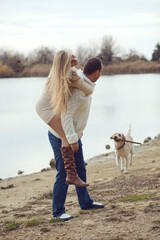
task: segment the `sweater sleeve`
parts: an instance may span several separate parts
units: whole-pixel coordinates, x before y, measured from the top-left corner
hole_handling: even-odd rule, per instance
[[[70,144],[74,143],[78,141],[78,136],[75,130],[73,119],[75,113],[81,103],[81,92],[79,90],[75,89],[74,91],[73,89],[72,95],[68,102],[67,107],[67,111],[61,115],[61,121],[63,129],[65,133],[67,139],[69,143]]]
[[[71,85],[72,87],[77,88],[82,91],[86,94],[89,95],[93,93],[94,89],[95,86],[87,82],[80,77],[79,76],[76,72],[76,68],[72,68],[71,71],[70,77]]]

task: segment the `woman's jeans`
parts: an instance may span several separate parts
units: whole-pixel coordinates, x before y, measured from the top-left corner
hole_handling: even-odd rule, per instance
[[[48,132],[49,140],[52,147],[54,153],[55,161],[57,172],[56,179],[53,190],[53,217],[56,217],[61,215],[66,212],[65,211],[65,207],[64,206],[66,198],[68,187],[68,186],[65,182],[66,176],[66,172],[64,166],[64,164],[60,149],[61,149],[61,140],[53,135],[51,132]],[[82,144],[81,140],[78,141],[79,145],[79,151],[74,154],[77,172],[80,178],[85,182],[86,182],[86,172],[84,159],[83,157]],[[87,187],[76,187],[76,190],[78,197],[79,204],[81,208],[86,208],[90,206],[93,202],[93,201],[90,197],[86,188]]]

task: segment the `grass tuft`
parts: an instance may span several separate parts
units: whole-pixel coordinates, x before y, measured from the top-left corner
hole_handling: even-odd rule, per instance
[[[39,197],[40,200],[48,199],[52,199],[52,196],[53,194],[51,190],[47,191],[49,192],[44,193],[40,196]]]
[[[160,225],[160,220],[157,220],[152,223],[156,224]]]
[[[40,222],[38,219],[31,219],[33,220],[29,220],[29,221],[25,223],[25,227],[30,227],[38,225]]]
[[[6,231],[12,231],[17,229],[20,225],[20,223],[16,222],[12,222],[8,223],[8,225],[6,227]]]
[[[51,218],[50,221],[50,223],[59,222],[64,222],[64,220],[62,219],[57,218],[55,219],[56,218]]]
[[[136,202],[144,200],[147,200],[153,197],[153,194],[144,194],[140,195],[134,194],[130,194],[125,196],[120,200],[123,202],[129,201],[130,202]]]

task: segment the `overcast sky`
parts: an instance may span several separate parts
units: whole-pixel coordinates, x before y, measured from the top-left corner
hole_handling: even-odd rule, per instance
[[[116,39],[116,43],[127,53],[130,49],[134,49],[143,54],[149,59],[157,42],[160,42],[160,0],[79,0],[81,1],[71,0],[0,0],[0,48],[16,50],[27,54],[34,49],[42,46],[46,46],[54,48],[59,51],[62,48],[68,48],[74,51],[78,45],[87,46],[94,42],[100,46],[104,35],[111,35]]]

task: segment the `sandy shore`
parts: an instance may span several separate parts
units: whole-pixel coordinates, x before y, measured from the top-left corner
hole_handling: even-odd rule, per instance
[[[73,215],[73,219],[67,222],[50,222],[52,207],[52,200],[51,198],[53,185],[56,174],[56,170],[52,170],[45,172],[36,173],[29,175],[20,176],[13,178],[5,179],[0,182],[0,240],[15,239],[20,240],[43,239],[76,240],[74,239],[83,240],[121,240],[125,239],[132,240],[156,240],[160,239],[160,136],[147,143],[135,148],[132,167],[130,165],[128,174],[120,173],[116,166],[114,153],[100,155],[93,158],[88,161],[87,170],[88,183],[90,183],[88,190],[92,198],[96,201],[102,202],[105,206],[105,209],[93,210],[80,210],[74,186],[70,186],[66,201],[66,212]],[[35,220],[29,227],[28,224],[29,220]]]

